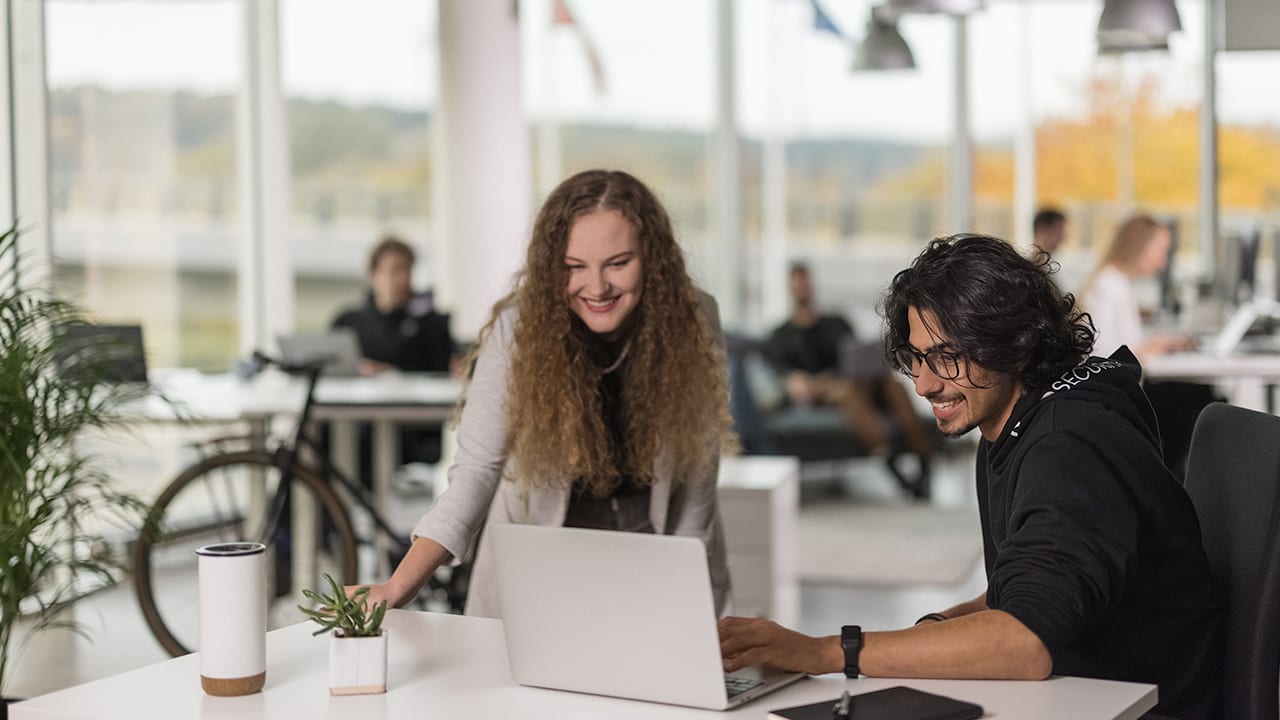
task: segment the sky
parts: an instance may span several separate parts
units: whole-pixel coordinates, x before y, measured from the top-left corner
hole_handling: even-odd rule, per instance
[[[864,31],[870,0],[818,0],[847,37],[814,31],[809,0],[739,0],[735,5],[738,122],[749,135],[777,129],[788,137],[866,136],[915,142],[945,142],[951,133],[954,75],[955,21],[943,15],[909,15],[899,25],[916,58],[916,71],[851,73],[851,45]],[[521,0],[524,100],[529,115],[707,131],[714,121],[715,0],[568,0],[581,28],[598,52],[606,80],[603,93],[594,88],[582,42],[569,28],[550,26],[550,0]],[[1078,110],[1079,90],[1092,71],[1135,81],[1145,73],[1162,77],[1163,99],[1170,105],[1190,105],[1199,99],[1204,15],[1201,0],[1178,2],[1184,29],[1170,38],[1171,51],[1097,59],[1093,39],[1101,0],[989,0],[987,9],[968,19],[971,74],[971,124],[979,140],[1010,138],[1025,114],[1024,88],[1030,91],[1033,118],[1070,116]],[[116,88],[181,88],[204,93],[230,93],[240,81],[242,36],[241,0],[48,0],[46,17],[48,76],[53,88],[91,83]],[[437,101],[435,4],[427,0],[280,0],[283,84],[289,95],[427,109]],[[1257,92],[1280,73],[1280,53],[1222,53],[1218,62],[1220,119],[1229,122],[1265,123],[1280,128],[1280,94]]]

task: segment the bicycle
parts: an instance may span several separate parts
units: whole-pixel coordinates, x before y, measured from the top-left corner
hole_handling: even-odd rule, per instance
[[[390,553],[402,558],[410,543],[396,533],[375,507],[370,491],[335,468],[310,430],[315,391],[325,360],[294,364],[254,353],[255,371],[269,365],[306,380],[306,397],[292,436],[271,447],[228,448],[244,438],[220,438],[204,443],[215,450],[181,472],[156,499],[132,548],[134,587],[147,624],[164,649],[175,657],[195,650],[199,632],[195,548],[214,542],[256,541],[267,545],[268,629],[303,620],[295,605],[306,604],[299,591],[316,586],[323,572],[346,584],[357,583],[359,547],[371,541],[358,539],[342,493],[372,521],[374,536],[385,540]],[[426,599],[460,613],[465,602],[466,565],[442,569],[429,580]],[[320,462],[313,462],[301,453],[304,449]]]

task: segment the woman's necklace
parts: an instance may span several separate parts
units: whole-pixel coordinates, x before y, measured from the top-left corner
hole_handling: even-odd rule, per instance
[[[628,339],[618,356],[610,365],[602,370],[602,375],[607,374],[617,369],[626,357],[630,348],[631,340]]]

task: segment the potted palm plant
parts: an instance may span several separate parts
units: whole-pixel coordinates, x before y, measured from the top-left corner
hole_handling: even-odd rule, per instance
[[[324,577],[330,588],[329,595],[303,589],[303,595],[317,605],[313,608],[298,606],[301,611],[320,626],[312,635],[331,633],[330,646],[330,694],[337,695],[373,694],[386,692],[387,634],[382,625],[388,603],[384,600],[372,608],[367,607],[368,587],[362,588],[348,596],[341,585],[326,573]]]
[[[124,538],[139,521],[145,506],[135,497],[116,488],[100,463],[77,446],[76,439],[88,430],[108,428],[117,421],[121,407],[148,393],[144,387],[109,382],[110,352],[98,352],[101,348],[72,347],[73,337],[66,329],[84,321],[84,314],[73,304],[55,299],[42,288],[20,285],[16,226],[0,233],[0,569],[0,693],[21,650],[36,632],[56,625],[84,631],[61,612],[73,600],[92,590],[114,583],[122,571],[121,553],[113,552],[109,537],[117,527]]]

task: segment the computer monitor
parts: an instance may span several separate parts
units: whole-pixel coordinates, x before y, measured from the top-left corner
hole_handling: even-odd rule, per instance
[[[1175,270],[1175,262],[1178,250],[1180,234],[1180,225],[1177,218],[1171,218],[1166,224],[1170,239],[1165,266],[1158,276],[1159,298],[1159,308],[1162,314],[1168,317],[1173,317],[1182,313],[1177,293]]]
[[[1261,230],[1256,228],[1228,233],[1223,236],[1218,261],[1217,276],[1222,297],[1230,307],[1237,307],[1253,300],[1255,295],[1257,262],[1261,240]]]
[[[88,382],[129,383],[147,383],[147,370],[141,325],[103,325],[77,322],[61,326],[55,360],[62,373]]]
[[[1270,228],[1271,242],[1271,251],[1273,278],[1273,300],[1280,302],[1280,224]]]

